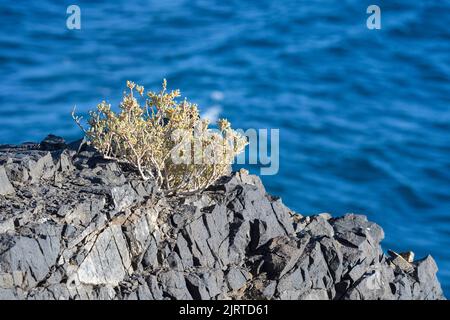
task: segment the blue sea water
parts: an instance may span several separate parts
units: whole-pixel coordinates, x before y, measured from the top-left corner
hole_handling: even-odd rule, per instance
[[[74,105],[82,115],[104,98],[116,105],[128,78],[155,90],[159,88],[162,78],[167,78],[170,88],[178,88],[211,117],[226,117],[238,128],[280,128],[280,169],[278,175],[261,177],[270,193],[281,196],[285,204],[302,214],[329,212],[336,215],[352,212],[366,214],[385,229],[384,249],[413,250],[419,258],[429,253],[437,260],[440,270],[438,274],[446,295],[450,294],[450,1],[370,1],[358,0],[336,1],[246,1],[238,0],[74,1],[81,9],[81,30],[67,30],[66,25],[66,8],[72,1],[0,1],[0,143],[40,141],[49,131],[71,140],[82,136],[69,115]],[[381,6],[382,30],[368,30],[366,9],[371,3]],[[251,166],[251,171],[257,173],[257,167]]]

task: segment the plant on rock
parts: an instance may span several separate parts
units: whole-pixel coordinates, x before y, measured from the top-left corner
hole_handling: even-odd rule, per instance
[[[137,98],[144,97],[144,87],[128,81],[127,86],[130,92],[125,92],[117,113],[111,110],[111,106],[104,101],[97,106],[97,110],[89,112],[88,129],[84,129],[81,123],[81,117],[76,116],[72,113],[73,118],[84,132],[89,143],[107,159],[113,159],[130,165],[136,169],[144,180],[152,178],[160,188],[168,194],[193,193],[204,189],[220,177],[228,173],[232,162],[236,155],[243,151],[247,143],[246,138],[231,128],[230,124],[225,118],[218,121],[218,130],[209,129],[209,121],[200,117],[197,105],[190,103],[185,99],[180,102],[176,100],[180,95],[180,90],[168,91],[165,79],[160,92],[148,92],[146,102],[142,107]]]

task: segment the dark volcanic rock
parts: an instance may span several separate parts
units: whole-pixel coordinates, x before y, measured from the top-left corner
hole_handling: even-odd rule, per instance
[[[259,178],[242,170],[221,179],[201,194],[187,197],[164,197],[151,181],[144,182],[134,173],[113,162],[105,160],[82,142],[67,145],[60,137],[48,136],[41,144],[0,145],[0,299],[385,299],[445,299],[436,277],[437,267],[431,256],[414,262],[411,253],[384,255],[379,243],[384,237],[383,230],[364,216],[351,214],[336,218],[326,214],[304,217],[290,210],[278,199],[267,194]]]
[[[64,139],[60,137],[56,136],[52,134],[49,134],[40,144],[40,149],[42,150],[49,151],[53,151],[62,149],[66,147],[66,144]]]

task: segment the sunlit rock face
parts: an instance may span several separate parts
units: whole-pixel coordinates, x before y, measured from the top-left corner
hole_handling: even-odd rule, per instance
[[[437,267],[431,256],[415,261],[410,253],[406,256],[392,252],[389,257],[383,254],[380,243],[384,236],[383,229],[362,215],[350,214],[335,218],[328,214],[303,217],[284,206],[280,199],[267,194],[259,178],[242,170],[222,178],[202,193],[186,197],[164,197],[151,181],[142,181],[137,174],[112,161],[103,160],[95,151],[77,143],[67,145],[57,137],[51,136],[42,143],[0,146],[0,299],[385,299],[445,299],[436,277]]]

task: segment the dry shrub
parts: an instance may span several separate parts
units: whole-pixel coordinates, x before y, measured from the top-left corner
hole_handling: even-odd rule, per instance
[[[104,101],[98,105],[96,111],[90,111],[88,122],[89,127],[86,131],[81,124],[81,118],[72,114],[76,122],[85,133],[88,142],[106,158],[115,160],[130,165],[136,169],[144,180],[153,178],[157,185],[168,194],[183,194],[197,192],[206,188],[218,178],[228,173],[232,162],[237,154],[244,150],[247,143],[246,138],[232,129],[229,122],[224,119],[218,121],[218,130],[210,129],[208,120],[200,118],[198,107],[185,99],[180,102],[176,100],[180,95],[180,91],[176,90],[168,92],[166,88],[167,84],[164,79],[161,92],[148,92],[146,102],[142,107],[138,100],[144,96],[144,88],[128,80],[127,85],[129,92],[125,92],[119,107],[121,112],[117,113],[111,110],[111,106]]]

